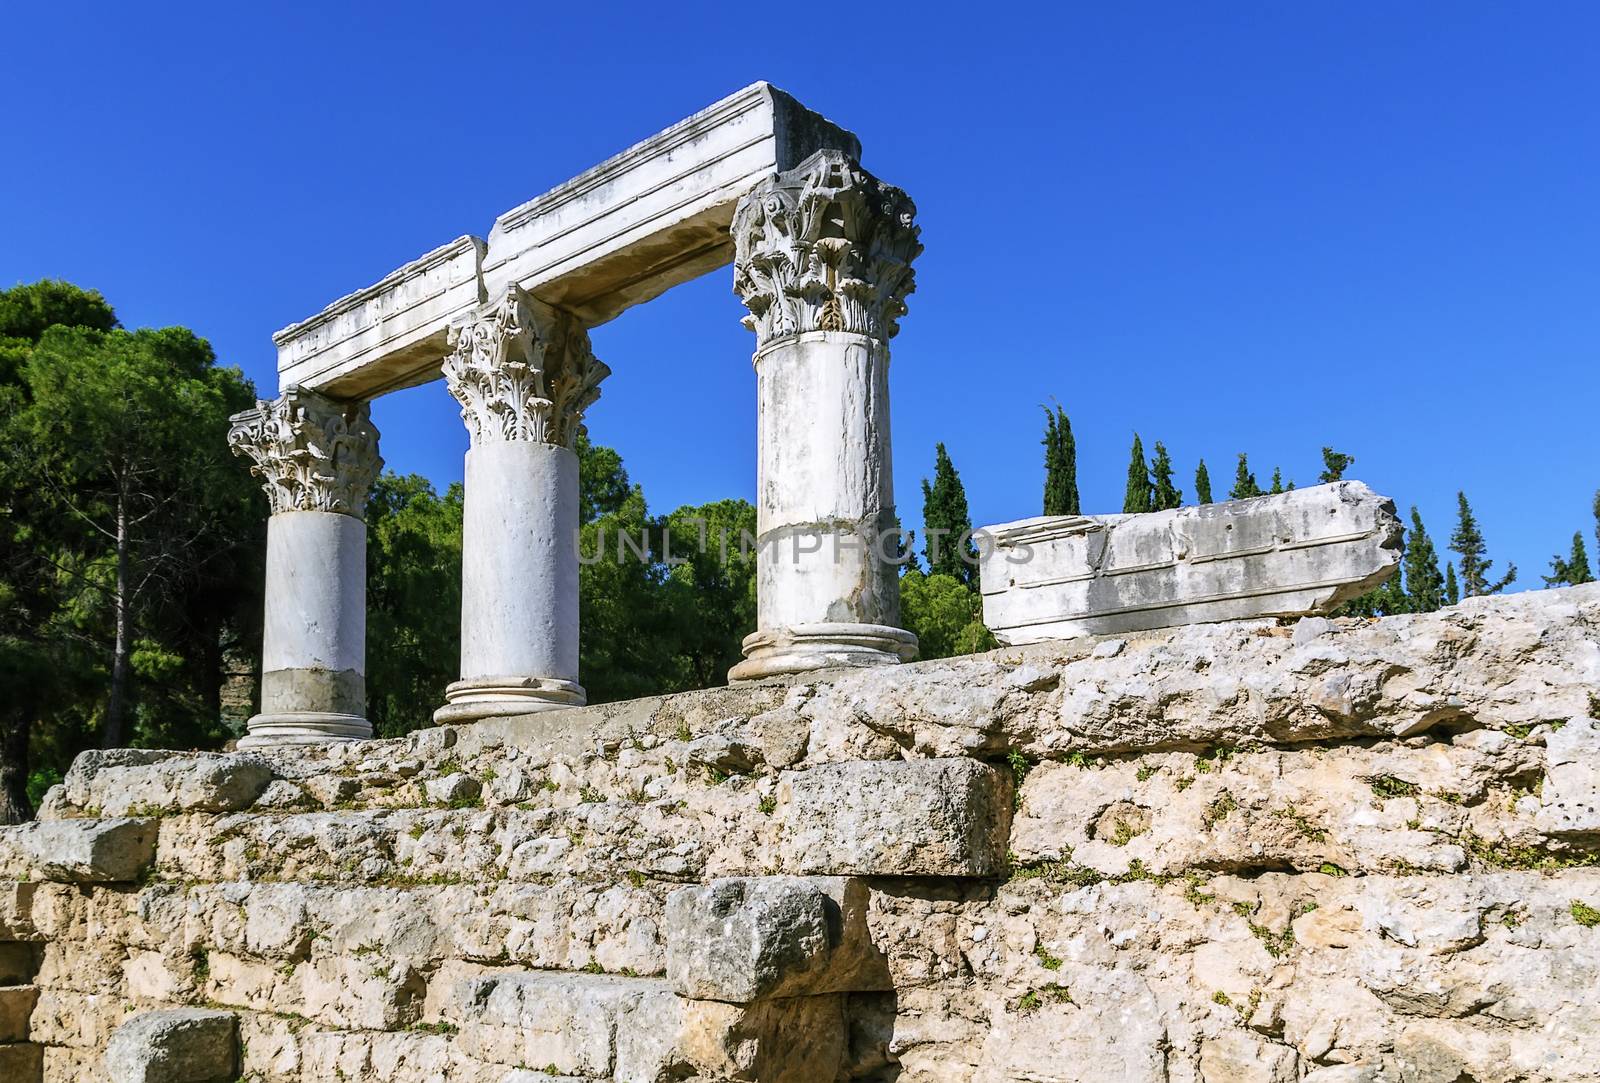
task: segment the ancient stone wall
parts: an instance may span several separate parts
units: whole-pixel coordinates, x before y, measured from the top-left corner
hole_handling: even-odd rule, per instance
[[[223,755],[122,751],[84,754],[35,822],[0,834],[0,1081],[328,1081],[1011,1080],[1503,1083],[1600,1077],[1600,585],[1470,601],[1439,614],[1360,621],[1235,624],[999,650],[983,656],[496,720],[389,741]]]

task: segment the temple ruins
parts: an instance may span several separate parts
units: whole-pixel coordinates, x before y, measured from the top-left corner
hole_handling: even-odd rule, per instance
[[[1600,1080],[1600,584],[1491,597],[1380,619],[1338,615],[1341,603],[1392,575],[1400,542],[1392,505],[1357,481],[1148,515],[1036,517],[989,528],[981,539],[983,609],[1001,649],[913,664],[918,642],[899,625],[895,555],[872,543],[893,526],[887,366],[921,244],[909,197],[863,170],[856,137],[757,83],[505,215],[278,334],[280,395],[237,417],[229,441],[258,474],[270,502],[261,706],[238,749],[84,751],[29,824],[0,828],[0,1083],[1550,1083]],[[578,665],[576,433],[610,374],[587,331],[678,282],[729,265],[753,335],[758,401],[758,619],[727,687],[587,706]],[[387,391],[444,378],[468,429],[460,678],[437,691],[436,726],[376,741],[365,716],[365,497],[383,462],[368,403]]]

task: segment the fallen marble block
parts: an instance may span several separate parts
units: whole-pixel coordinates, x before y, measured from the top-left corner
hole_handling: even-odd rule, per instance
[[[1392,502],[1358,481],[1345,481],[1261,497],[1133,515],[1039,517],[983,528],[977,535],[985,623],[1004,645],[1241,619],[1324,614],[1380,585],[1396,570],[1401,556],[1401,530]]]

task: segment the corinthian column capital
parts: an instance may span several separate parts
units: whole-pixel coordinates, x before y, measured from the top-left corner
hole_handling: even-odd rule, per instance
[[[292,511],[324,511],[364,518],[367,491],[384,463],[378,453],[379,433],[370,421],[368,402],[338,402],[312,390],[291,386],[274,400],[259,400],[255,408],[232,416],[228,442],[233,452],[253,460],[252,473],[261,479],[273,514]]]
[[[594,356],[586,330],[568,313],[541,302],[514,285],[501,298],[482,309],[473,320],[450,328],[451,352],[441,367],[450,392],[459,403],[474,446],[489,442],[530,441],[572,448],[586,409],[600,397],[599,385],[611,370]]]
[[[922,251],[913,203],[902,190],[879,182],[842,152],[822,149],[793,169],[769,178],[745,195],[736,208],[732,228],[736,248],[734,289],[751,313],[743,322],[758,335],[758,348],[776,340],[811,331],[844,331],[870,336],[885,342],[898,331],[898,318],[906,313],[905,299],[915,287],[911,262]]]

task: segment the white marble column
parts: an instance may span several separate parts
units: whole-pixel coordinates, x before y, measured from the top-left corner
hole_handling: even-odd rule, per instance
[[[364,512],[368,489],[382,465],[367,403],[341,403],[300,387],[290,387],[279,397],[233,417],[228,439],[233,452],[250,457],[269,499],[261,701],[261,712],[249,719],[241,748],[369,738],[373,730],[366,718],[365,669],[366,530]]]
[[[577,532],[579,525],[578,463],[573,447],[585,410],[599,397],[599,384],[610,370],[593,356],[586,331],[568,315],[513,286],[469,323],[451,329],[452,352],[442,367],[450,392],[460,403],[471,441],[465,465],[461,678],[446,689],[446,703],[434,713],[436,723],[455,723],[583,704],[587,697],[578,682],[579,629]]]
[[[758,434],[758,629],[743,642],[744,660],[730,671],[730,680],[746,680],[829,667],[893,664],[916,657],[916,637],[899,626],[898,574],[889,426],[888,347],[913,286],[911,262],[921,250],[912,203],[901,190],[880,183],[840,151],[822,151],[747,193],[734,213],[735,289],[751,313],[743,322],[757,334]]]

